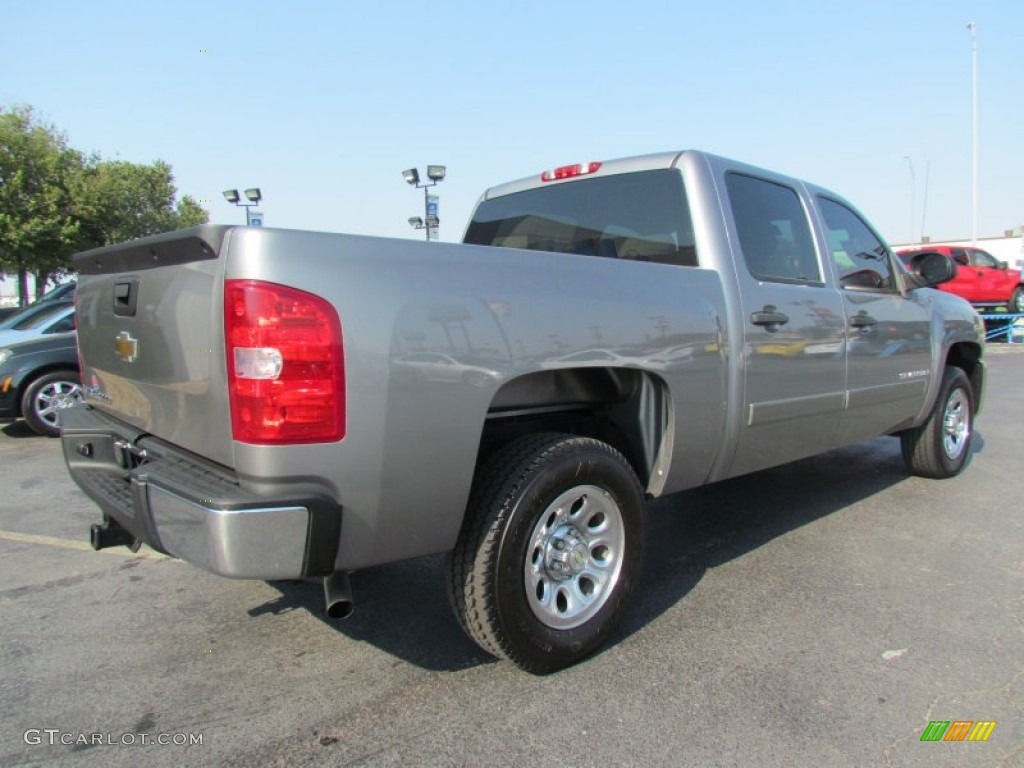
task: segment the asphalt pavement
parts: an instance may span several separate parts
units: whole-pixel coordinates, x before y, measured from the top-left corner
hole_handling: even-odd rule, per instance
[[[0,765],[132,766],[836,766],[1024,766],[1024,349],[991,346],[988,398],[978,421],[970,466],[956,479],[935,482],[906,475],[895,439],[885,438],[652,503],[650,543],[644,577],[627,620],[603,651],[569,670],[540,678],[491,660],[463,636],[447,604],[440,556],[355,573],[355,615],[343,623],[324,619],[319,584],[228,581],[149,551],[90,551],[86,539],[98,510],[71,484],[57,442],[9,422],[0,436]],[[994,722],[987,741],[920,741],[932,722]]]

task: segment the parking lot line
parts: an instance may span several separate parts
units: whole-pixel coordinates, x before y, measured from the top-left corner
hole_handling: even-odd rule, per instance
[[[73,540],[38,534],[28,534],[11,531],[0,530],[0,540],[11,541],[85,551],[94,552],[91,544],[85,541]],[[171,560],[175,559],[144,547],[137,552],[132,552],[129,548],[116,547],[99,550],[101,554],[109,554],[132,557],[138,557],[156,560]]]

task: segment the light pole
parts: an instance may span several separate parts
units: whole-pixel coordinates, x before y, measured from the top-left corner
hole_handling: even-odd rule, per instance
[[[978,104],[977,71],[978,51],[976,30],[978,26],[974,21],[967,23],[967,28],[970,32],[972,44],[972,154],[973,161],[972,180],[972,244],[977,245],[978,193]]]
[[[916,240],[914,236],[915,206],[915,198],[916,176],[913,164],[909,155],[905,155],[904,158],[907,161],[910,173],[911,181],[910,206],[910,246],[916,245]]]
[[[225,190],[223,193],[224,197],[228,202],[240,207],[244,207],[246,211],[246,226],[262,226],[263,222],[262,213],[257,211],[251,211],[251,209],[258,205],[262,198],[260,188],[250,188],[244,190],[244,195],[249,202],[245,203],[241,202],[241,198],[237,189]]]
[[[433,229],[435,240],[437,236],[437,230],[439,226],[438,207],[438,199],[436,195],[432,196],[428,194],[428,188],[435,186],[445,178],[446,172],[446,167],[441,165],[428,165],[425,170],[430,183],[421,182],[418,170],[414,168],[403,171],[403,177],[407,183],[416,188],[424,188],[424,217],[411,217],[407,220],[414,229],[424,229],[427,241],[431,241],[431,233]]]

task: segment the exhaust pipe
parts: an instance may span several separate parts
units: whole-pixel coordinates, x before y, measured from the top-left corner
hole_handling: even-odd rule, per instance
[[[345,619],[352,615],[354,608],[348,572],[338,571],[324,578],[325,609],[328,617],[335,619]]]
[[[108,518],[102,525],[92,524],[90,531],[90,544],[95,551],[116,546],[125,546],[137,551],[141,542],[132,534],[113,520]]]

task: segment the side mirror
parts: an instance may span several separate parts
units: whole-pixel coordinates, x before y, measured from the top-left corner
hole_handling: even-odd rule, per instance
[[[916,279],[917,287],[931,287],[948,281],[956,277],[958,260],[954,260],[939,252],[922,252],[915,255],[907,266],[910,272]]]
[[[1005,261],[999,261],[997,264],[999,270],[1000,270],[1004,271],[1008,269],[1008,263]]]

